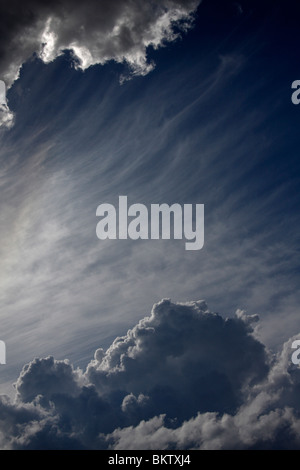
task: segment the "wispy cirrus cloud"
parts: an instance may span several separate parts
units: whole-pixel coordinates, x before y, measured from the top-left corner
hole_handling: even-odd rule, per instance
[[[184,87],[185,72],[175,74],[171,67],[161,75],[157,74],[144,90],[138,90],[132,81],[121,87],[104,74],[99,78],[91,69],[84,77],[69,69],[65,61],[56,61],[50,67],[35,63],[48,79],[41,85],[33,81],[31,67],[27,67],[17,87],[24,102],[18,112],[20,118],[10,133],[6,134],[1,149],[1,213],[5,223],[1,224],[1,267],[2,339],[7,340],[10,366],[6,373],[14,380],[23,364],[34,356],[55,355],[86,365],[98,341],[107,344],[120,331],[136,321],[144,308],[151,308],[153,301],[166,296],[179,300],[194,298],[200,289],[216,310],[232,311],[243,307],[251,313],[261,313],[262,333],[279,344],[293,334],[297,326],[296,308],[298,295],[295,278],[288,275],[297,265],[295,234],[290,222],[298,216],[287,214],[283,200],[293,189],[293,180],[267,190],[258,170],[260,160],[271,156],[270,143],[275,138],[263,129],[263,140],[258,127],[263,128],[265,115],[259,107],[244,115],[240,110],[241,100],[232,100],[230,108],[219,100],[232,88],[232,80],[238,86],[244,63],[240,55],[220,59],[208,72],[204,67],[198,73],[199,80],[193,83],[194,69],[190,70],[189,78],[194,88]],[[189,256],[178,241],[99,241],[96,236],[96,206],[103,202],[117,203],[118,194],[128,194],[129,203],[196,202],[205,204],[205,247],[194,257]],[[258,86],[254,83],[243,97],[247,107]],[[217,117],[206,119],[209,105],[220,110]],[[249,198],[249,194],[257,194],[263,188],[264,196]],[[78,80],[78,87],[71,86],[74,79]],[[31,92],[25,91],[28,83],[32,86]],[[284,316],[285,328],[279,327]],[[288,248],[284,236],[289,238]]]

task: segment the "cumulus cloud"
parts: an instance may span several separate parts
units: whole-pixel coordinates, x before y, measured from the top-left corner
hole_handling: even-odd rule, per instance
[[[142,420],[138,425],[116,430],[105,438],[114,449],[201,449],[217,450],[232,449],[299,449],[300,443],[300,424],[299,403],[300,369],[291,363],[291,344],[298,335],[286,342],[279,354],[268,361],[272,364],[267,378],[257,385],[248,389],[244,396],[244,402],[234,414],[210,412],[199,413],[194,417],[185,421],[179,426],[174,428],[166,424],[166,414],[156,416],[149,420]]]
[[[103,64],[111,60],[128,65],[128,72],[121,75],[120,79],[121,83],[135,75],[146,75],[155,67],[154,62],[147,59],[147,49],[151,46],[156,49],[177,38],[181,31],[186,31],[192,26],[194,13],[201,0],[168,0],[149,2],[142,0],[99,0],[89,0],[85,2],[70,0],[53,0],[46,2],[31,0],[25,3],[19,0],[3,0],[0,6],[0,79],[4,80],[9,88],[19,76],[22,65],[32,57],[37,57],[47,64],[68,50],[72,52],[74,66],[78,69],[84,70],[95,64]],[[13,125],[14,115],[8,107],[0,106],[0,127],[9,129]]]
[[[194,13],[201,0],[167,0],[146,2],[142,0],[116,0],[112,2],[107,0],[89,0],[85,2],[70,0],[52,0],[48,2],[41,2],[37,0],[31,0],[25,3],[18,0],[3,0],[0,7],[1,27],[0,36],[1,40],[0,53],[0,77],[10,86],[17,77],[22,64],[35,54],[46,63],[52,61],[66,50],[72,50],[77,67],[83,69],[95,64],[103,64],[111,60],[118,62],[127,62],[133,74],[145,75],[155,66],[147,61],[147,47],[159,48],[167,41],[173,41],[178,35],[179,30],[186,30],[191,26]]]
[[[6,128],[8,129],[12,127],[14,122],[14,113],[6,106],[0,104],[0,127]]]
[[[6,94],[6,86],[4,82],[5,81],[0,80],[0,127],[4,127],[9,128],[12,126],[14,117],[12,112],[9,109],[7,105]]]
[[[233,411],[240,405],[241,391],[246,383],[255,384],[264,378],[268,371],[264,348],[251,336],[245,322],[238,319],[224,320],[220,315],[209,312],[206,303],[201,301],[184,304],[174,304],[167,299],[155,305],[150,317],[146,317],[123,337],[116,339],[103,357],[90,363],[86,373],[89,381],[95,384],[100,393],[122,390],[126,393],[141,394],[151,397],[155,413],[167,412],[169,417],[181,419],[203,410]],[[252,361],[248,360],[251,353]]]
[[[0,442],[2,448],[19,449],[210,449],[300,448],[299,392],[300,371],[290,360],[292,337],[283,347],[280,353],[273,355],[257,339],[251,325],[258,317],[249,317],[239,310],[233,318],[225,319],[220,315],[210,312],[204,301],[173,303],[168,299],[155,304],[150,316],[144,318],[123,337],[118,337],[107,350],[98,349],[85,372],[75,368],[67,361],[58,361],[53,358],[35,359],[24,367],[16,383],[16,395],[14,403],[2,395],[0,402]]]

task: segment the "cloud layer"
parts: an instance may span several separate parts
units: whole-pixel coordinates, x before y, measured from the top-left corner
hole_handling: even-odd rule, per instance
[[[119,0],[113,2],[105,0],[89,0],[85,2],[66,0],[61,1],[55,0],[46,3],[35,0],[31,0],[25,4],[17,0],[1,2],[0,11],[1,23],[0,40],[0,77],[10,86],[18,76],[20,68],[34,53],[46,63],[52,61],[65,50],[71,50],[74,56],[76,67],[83,69],[95,64],[103,64],[111,60],[121,63],[126,62],[133,74],[144,75],[154,68],[154,64],[148,62],[146,51],[149,46],[156,48],[162,46],[165,42],[172,41],[178,36],[179,30],[186,30],[191,26],[193,13],[199,4],[200,0],[165,0],[157,2],[146,2],[142,0],[129,1]]]
[[[123,337],[118,337],[107,350],[98,349],[85,372],[74,368],[67,360],[59,361],[52,358],[36,359],[24,367],[16,383],[16,397],[13,403],[5,396],[1,396],[0,415],[0,435],[1,449],[106,449],[184,449],[298,448],[300,443],[300,421],[297,412],[300,381],[300,370],[290,362],[292,337],[274,358],[256,338],[250,323],[258,319],[239,312],[234,318],[224,319],[221,315],[210,312],[203,301],[180,303],[163,300],[154,306],[150,316],[143,319]]]

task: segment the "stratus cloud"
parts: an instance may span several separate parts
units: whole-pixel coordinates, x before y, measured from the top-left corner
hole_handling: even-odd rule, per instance
[[[83,69],[95,64],[103,64],[111,60],[118,62],[127,62],[133,74],[144,75],[154,68],[153,63],[147,62],[147,48],[151,46],[157,48],[163,45],[166,41],[172,41],[177,37],[178,33],[174,31],[174,26],[182,30],[186,30],[191,27],[193,14],[202,0],[165,0],[146,2],[142,0],[117,0],[113,1],[105,0],[89,0],[85,2],[70,0],[53,0],[49,2],[41,2],[37,0],[31,0],[25,3],[19,0],[1,1],[0,12],[1,21],[0,76],[9,87],[18,76],[20,68],[35,52],[45,63],[52,61],[65,50],[71,50],[76,60],[77,67]]]
[[[256,338],[250,323],[258,320],[239,311],[234,318],[227,319],[209,311],[205,302],[173,303],[166,299],[154,305],[150,316],[143,319],[123,337],[116,338],[106,352],[99,348],[84,374],[80,369],[75,370],[68,361],[58,361],[52,358],[36,359],[24,367],[16,384],[16,397],[13,403],[3,396],[0,401],[0,448],[13,449],[181,449],[185,448],[216,449],[300,448],[299,390],[300,374],[298,367],[292,364],[290,357],[292,337],[277,356],[272,356]]]

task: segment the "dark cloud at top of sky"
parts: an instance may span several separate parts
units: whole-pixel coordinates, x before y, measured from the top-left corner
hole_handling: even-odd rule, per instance
[[[187,30],[191,25],[194,13],[201,0],[168,0],[149,2],[141,0],[127,1],[89,0],[85,2],[69,0],[43,2],[32,0],[24,2],[14,0],[12,1],[2,1],[0,7],[1,26],[0,35],[0,77],[10,86],[17,77],[21,66],[35,53],[46,63],[52,61],[65,50],[72,50],[78,67],[84,69],[94,64],[102,64],[110,60],[114,60],[118,62],[127,62],[133,74],[144,75],[153,69],[153,63],[147,63],[146,48],[150,46],[156,48],[177,37],[178,29]],[[176,24],[177,33],[173,30]]]
[[[68,361],[58,361],[52,358],[36,359],[24,367],[16,384],[16,398],[12,404],[5,396],[1,396],[0,419],[0,439],[2,449],[95,449],[114,448],[118,449],[214,448],[297,448],[300,436],[300,420],[293,408],[298,402],[299,370],[290,361],[291,340],[285,344],[281,353],[275,359],[256,338],[250,323],[258,318],[248,318],[244,313],[225,320],[222,316],[210,312],[203,301],[178,304],[163,300],[154,306],[150,316],[143,319],[123,337],[117,337],[106,352],[102,349],[97,350],[85,373],[73,367]]]
[[[294,66],[286,71],[287,48],[272,42],[265,32],[258,39],[249,25],[242,46],[219,11],[213,11],[213,22],[204,18],[208,28],[197,43],[197,62],[186,43],[174,53],[172,67],[161,67],[151,80],[140,80],[141,90],[135,84],[103,86],[110,79],[95,68],[82,75],[70,69],[63,58],[46,67],[41,61],[28,62],[19,81],[10,93],[20,97],[16,111],[21,119],[3,139],[1,176],[4,223],[1,228],[3,292],[2,311],[2,339],[8,339],[10,354],[18,358],[18,370],[35,355],[40,356],[24,367],[16,384],[16,401],[0,398],[0,442],[2,448],[34,449],[47,448],[299,448],[299,369],[291,363],[291,339],[274,358],[251,331],[251,324],[258,317],[238,311],[235,317],[227,320],[208,311],[204,302],[175,304],[165,300],[154,307],[153,312],[122,337],[117,338],[107,350],[98,349],[85,372],[75,368],[66,360],[56,360],[48,354],[63,358],[69,355],[83,367],[96,344],[105,345],[124,328],[136,322],[137,315],[157,297],[195,298],[199,284],[221,311],[232,312],[243,298],[250,311],[273,315],[265,327],[288,338],[298,330],[296,231],[299,222],[297,174],[298,160],[295,121],[283,119],[291,109],[289,77],[294,80]],[[12,84],[21,65],[35,52],[47,63],[65,48],[73,49],[74,63],[83,68],[109,60],[126,61],[134,74],[146,74],[153,65],[146,60],[147,46],[157,47],[174,38],[173,21],[187,29],[198,2],[133,2],[87,2],[1,2],[3,25],[0,76]],[[201,257],[185,258],[170,245],[115,245],[110,249],[95,243],[95,205],[123,192],[133,201],[153,202],[153,195],[162,201],[204,201],[207,207],[206,248]],[[207,43],[223,23],[227,26],[218,39],[231,44],[213,54],[207,54]],[[244,33],[246,25],[246,13],[240,28]],[[57,97],[65,95],[64,107]],[[97,89],[94,95],[85,92]]]

